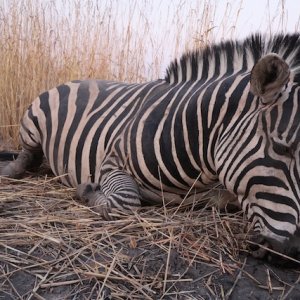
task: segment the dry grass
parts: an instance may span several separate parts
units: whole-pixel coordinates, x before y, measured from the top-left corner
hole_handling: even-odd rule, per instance
[[[1,58],[0,69],[1,78],[0,85],[0,103],[1,107],[0,116],[0,136],[7,143],[16,147],[18,143],[18,134],[19,122],[25,110],[35,97],[43,91],[70,80],[77,79],[94,78],[125,81],[130,82],[140,82],[164,76],[164,69],[171,59],[182,54],[184,50],[202,46],[213,41],[215,32],[213,24],[216,6],[215,1],[200,1],[193,5],[187,1],[181,1],[176,8],[172,2],[162,2],[158,10],[151,2],[132,0],[128,2],[106,1],[82,1],[4,0],[0,6],[0,54]],[[223,26],[222,30],[225,35],[227,26]],[[234,31],[231,26],[230,33]]]
[[[143,59],[143,55],[131,55],[137,57],[135,65],[131,67],[128,54],[124,52],[118,53],[117,61],[118,69],[112,62],[115,58],[115,43],[119,49],[124,49],[128,43],[131,27],[129,23],[125,36],[120,37],[114,24],[110,24],[109,7],[98,11],[96,6],[91,6],[87,1],[83,4],[79,1],[74,4],[67,2],[62,3],[22,0],[24,1],[7,1],[0,13],[0,54],[3,59],[0,65],[1,79],[0,88],[2,111],[0,116],[2,129],[1,133],[5,140],[12,139],[16,143],[18,124],[23,112],[32,100],[43,91],[66,81],[81,78],[125,79],[119,74],[127,74],[130,80],[140,80],[141,72],[135,72]],[[63,14],[64,8],[67,15],[68,8],[72,10],[69,16]],[[137,51],[144,51],[136,47]]]
[[[237,299],[251,288],[253,294],[280,299],[287,299],[299,292],[300,272],[281,270],[247,259],[248,225],[241,213],[231,214],[222,214],[216,208],[194,210],[187,208],[146,207],[131,215],[121,215],[116,213],[117,220],[108,222],[103,220],[94,212],[74,200],[74,189],[68,188],[58,183],[57,178],[43,174],[36,177],[27,177],[21,180],[2,179],[0,187],[0,298],[11,299],[173,299],[205,299],[209,297],[217,299]]]
[[[223,39],[234,38],[237,24],[243,7],[243,0],[228,2],[223,11],[218,13],[219,22],[215,22],[219,1],[215,0],[205,1],[162,1],[158,6],[158,2],[133,0],[123,1],[64,0],[60,1],[42,0],[3,0],[0,4],[0,72],[1,76],[0,87],[0,138],[8,145],[17,147],[19,122],[25,110],[35,97],[42,92],[69,80],[91,78],[138,82],[155,79],[164,76],[164,70],[172,59],[181,55],[184,51],[201,47],[214,42],[215,38]],[[286,25],[287,15],[285,9],[285,0],[280,0],[275,16],[268,14],[269,32],[283,30]],[[299,24],[295,24],[295,29],[299,28]]]
[[[0,186],[0,203],[2,207],[0,222],[0,260],[4,265],[1,270],[0,279],[8,295],[13,290],[14,295],[21,293],[15,285],[14,275],[21,271],[25,277],[29,274],[34,280],[27,294],[22,296],[27,299],[42,299],[50,288],[63,286],[69,294],[61,297],[70,298],[80,293],[92,298],[93,293],[111,292],[112,299],[144,299],[162,298],[173,295],[192,295],[194,291],[181,289],[182,284],[208,280],[211,275],[217,272],[232,274],[243,265],[238,258],[241,249],[245,248],[246,226],[240,214],[222,215],[215,209],[194,211],[188,210],[176,212],[174,208],[146,208],[131,216],[118,215],[118,221],[106,222],[101,220],[97,214],[73,200],[74,191],[59,184],[56,179],[47,177],[29,178],[22,180],[7,180],[6,184]],[[196,270],[196,264],[203,264],[204,274]],[[211,286],[211,294],[217,293],[216,287]],[[176,264],[181,264],[180,269]]]

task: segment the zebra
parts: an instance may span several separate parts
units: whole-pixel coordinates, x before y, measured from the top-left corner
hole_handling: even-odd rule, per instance
[[[56,87],[43,93],[34,100],[25,113],[20,123],[20,139],[22,150],[18,157],[1,170],[1,175],[17,178],[23,175],[26,170],[39,165],[43,156],[47,159],[54,174],[60,177],[63,184],[76,188],[77,197],[106,219],[111,219],[115,209],[127,212],[140,208],[142,202],[180,204],[184,201],[194,201],[201,192],[216,183],[220,183],[228,191],[226,197],[236,199],[256,232],[259,243],[296,257],[299,253],[298,243],[300,203],[300,34],[279,34],[269,37],[259,34],[254,34],[242,40],[223,41],[184,54],[169,65],[164,79],[137,84],[99,80],[75,80]],[[264,247],[253,250],[254,256],[263,257],[266,253]]]

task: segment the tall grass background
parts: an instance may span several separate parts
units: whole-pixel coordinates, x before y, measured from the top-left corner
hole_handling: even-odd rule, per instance
[[[129,82],[142,82],[164,76],[161,66],[166,67],[168,61],[180,55],[188,49],[198,48],[213,42],[216,38],[225,39],[235,37],[236,24],[239,17],[243,1],[235,1],[235,6],[228,3],[219,23],[215,24],[217,1],[163,1],[157,6],[157,2],[140,0],[98,1],[62,0],[0,0],[0,133],[1,142],[8,147],[17,147],[19,122],[27,106],[43,91],[69,80],[91,78],[118,80]],[[284,21],[284,1],[281,1],[281,14]],[[269,16],[271,25],[274,20]]]

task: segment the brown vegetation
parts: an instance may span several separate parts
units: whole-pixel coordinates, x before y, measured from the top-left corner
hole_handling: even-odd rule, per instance
[[[95,78],[133,82],[140,82],[164,76],[164,71],[170,60],[180,55],[186,50],[200,47],[213,42],[215,37],[227,39],[233,37],[243,4],[242,0],[233,4],[228,2],[217,26],[215,23],[218,1],[163,1],[157,6],[151,1],[140,1],[136,0],[122,1],[65,0],[61,1],[25,0],[4,0],[0,6],[0,72],[1,76],[0,85],[0,137],[8,144],[18,146],[18,125],[23,113],[32,100],[42,92],[64,82],[75,79]],[[285,26],[284,22],[286,18],[284,0],[278,3],[279,25],[282,30]],[[275,22],[274,17],[269,15],[270,29]]]
[[[110,222],[101,220],[97,213],[76,201],[74,189],[65,187],[58,183],[58,179],[48,175],[42,168],[40,174],[28,175],[23,180],[3,179],[0,184],[0,299],[141,299],[275,299],[297,299],[300,291],[300,270],[286,270],[273,267],[248,256],[247,245],[249,237],[248,227],[241,213],[220,213],[217,208],[205,206],[201,209],[194,210],[190,207],[146,207],[131,215],[121,215],[115,212],[116,220]]]
[[[167,65],[168,61],[181,54],[185,49],[189,49],[209,43],[213,40],[213,22],[215,15],[215,2],[199,1],[195,8],[187,1],[181,1],[177,8],[173,6],[172,1],[162,2],[159,11],[149,2],[133,0],[129,2],[103,1],[75,1],[9,0],[0,5],[0,55],[1,59],[0,68],[1,79],[0,84],[1,105],[0,118],[0,135],[7,143],[11,142],[16,147],[18,143],[18,125],[23,113],[32,100],[43,91],[70,80],[77,79],[93,78],[137,82],[155,79],[164,75],[161,67]],[[230,27],[231,34],[234,28]],[[225,27],[219,29],[224,31]]]

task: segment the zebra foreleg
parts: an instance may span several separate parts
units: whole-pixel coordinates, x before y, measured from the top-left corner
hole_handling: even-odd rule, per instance
[[[100,185],[95,183],[85,183],[87,184],[82,184],[78,185],[76,192],[76,196],[82,201],[83,201],[85,205],[92,208],[95,212],[99,213],[105,220],[111,220],[111,216],[109,214],[111,211],[111,206],[107,198],[101,190]]]
[[[116,170],[109,173],[104,180],[101,185],[94,183],[85,183],[78,185],[76,194],[78,198],[83,201],[96,212],[100,214],[105,220],[111,220],[112,218],[110,214],[114,208],[115,209],[127,213],[139,208],[141,205],[139,189],[137,185],[130,175],[120,170]]]
[[[16,160],[12,161],[5,166],[0,170],[0,176],[3,176],[13,178],[19,178],[24,174],[26,170],[37,167],[42,163],[43,153],[41,152],[32,152],[28,150],[23,150],[18,156]]]

